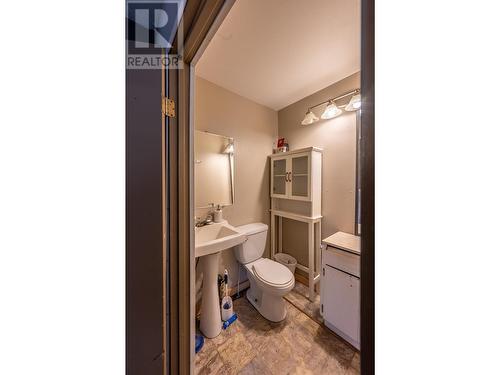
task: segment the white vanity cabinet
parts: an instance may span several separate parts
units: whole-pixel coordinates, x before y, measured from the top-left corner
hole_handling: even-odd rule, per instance
[[[360,334],[360,237],[346,233],[338,232],[323,241],[321,284],[321,309],[325,325],[354,346],[359,349]]]

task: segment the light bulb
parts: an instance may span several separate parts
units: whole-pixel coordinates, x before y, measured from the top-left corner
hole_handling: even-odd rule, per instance
[[[319,120],[317,116],[310,110],[308,110],[302,122],[300,123],[303,125],[309,125]]]
[[[223,153],[228,154],[233,154],[234,152],[234,145],[233,143],[229,143],[225,148],[223,151]]]
[[[330,101],[325,110],[321,116],[322,119],[330,119],[339,116],[342,112],[342,110],[337,107],[335,103],[336,102]]]
[[[352,97],[348,104],[345,108],[346,111],[355,111],[361,107],[361,98],[360,94],[357,94],[353,96]]]

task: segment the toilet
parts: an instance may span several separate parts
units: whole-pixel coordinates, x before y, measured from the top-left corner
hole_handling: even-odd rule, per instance
[[[274,322],[279,322],[286,318],[286,304],[283,297],[292,290],[295,284],[295,280],[293,274],[286,266],[267,258],[263,258],[267,237],[268,225],[261,223],[253,223],[237,227],[238,230],[246,234],[248,238],[245,242],[235,247],[234,251],[237,261],[245,267],[250,283],[250,287],[246,295],[251,304],[255,307],[264,318]]]

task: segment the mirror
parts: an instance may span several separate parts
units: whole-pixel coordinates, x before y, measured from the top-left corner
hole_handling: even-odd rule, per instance
[[[229,137],[196,130],[194,137],[194,152],[195,204],[196,208],[206,208],[211,206],[211,204],[225,206],[234,204],[234,139]]]

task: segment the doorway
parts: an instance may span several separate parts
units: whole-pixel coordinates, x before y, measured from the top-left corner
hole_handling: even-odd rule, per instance
[[[218,17],[212,26],[211,31],[208,35],[209,35],[202,44],[202,48],[197,52],[190,67],[190,100],[191,108],[189,112],[190,118],[190,130],[191,134],[194,134],[195,128],[194,120],[195,116],[193,109],[194,88],[196,84],[196,76],[195,74],[196,64],[202,56],[201,52],[215,36],[215,34],[223,21],[223,17]],[[196,262],[191,259],[190,263],[191,273],[190,284],[192,287],[195,283],[193,278],[193,274],[196,274]],[[196,206],[193,199],[194,193],[191,189],[191,208],[194,211],[192,217],[196,216]],[[194,170],[190,170],[191,186],[193,185],[194,174]],[[359,156],[362,162],[363,157],[367,157],[367,153],[361,153]],[[193,326],[195,326],[194,320],[192,318],[191,323],[192,327],[190,332],[193,332]],[[190,294],[191,296],[196,295],[195,289],[192,289]],[[194,162],[192,150],[191,152],[191,166]],[[353,221],[353,227],[358,225],[359,218],[358,221]],[[191,308],[195,307],[196,303],[192,301]],[[220,134],[231,137],[234,134]],[[365,118],[369,118],[369,110],[367,110],[367,114]],[[369,209],[369,201],[367,204],[367,209]],[[363,101],[368,100],[363,97]],[[369,224],[365,220],[364,224]],[[194,243],[194,239],[192,239],[192,244]],[[367,189],[368,193],[371,189]],[[194,253],[192,249],[190,253]],[[362,326],[366,328],[366,324]],[[358,229],[354,229],[355,232]],[[192,145],[192,140],[190,142]],[[239,271],[237,273],[239,276]],[[359,199],[356,202],[358,203]]]

